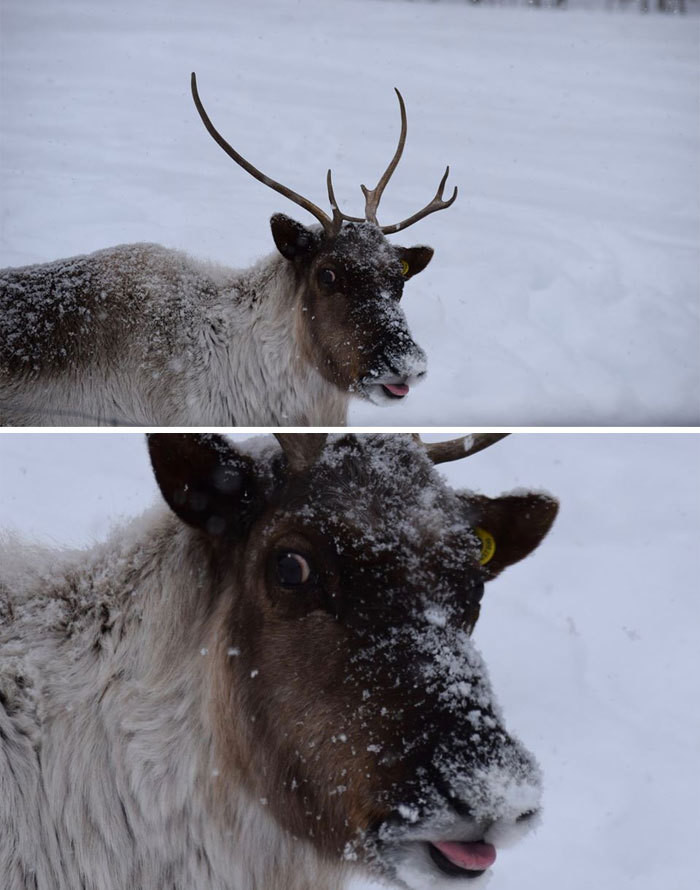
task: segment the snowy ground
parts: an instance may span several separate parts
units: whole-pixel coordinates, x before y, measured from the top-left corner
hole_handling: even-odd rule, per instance
[[[697,630],[700,622],[697,580],[700,573],[700,436],[521,434],[444,471],[453,483],[495,494],[512,487],[543,487],[559,495],[563,508],[551,534],[535,555],[490,585],[476,634],[510,725],[541,759],[546,779],[545,812],[541,829],[519,846],[501,853],[488,890],[660,890],[684,890],[697,885],[697,785],[700,728]],[[75,545],[104,537],[117,516],[134,515],[158,497],[140,434],[0,435],[0,529],[11,525],[44,541]]]
[[[394,150],[399,121],[392,86],[399,85],[408,103],[409,135],[404,159],[382,203],[385,223],[408,216],[429,200],[447,162],[461,194],[455,206],[422,222],[395,240],[434,245],[435,261],[407,290],[406,307],[415,335],[430,356],[430,378],[393,410],[356,404],[351,421],[369,425],[518,425],[683,424],[700,422],[699,231],[698,18],[598,11],[561,11],[376,0],[200,0],[126,0],[112,5],[85,0],[2,0],[0,58],[2,102],[0,265],[23,265],[131,241],[157,241],[240,267],[272,249],[267,220],[275,210],[305,214],[241,172],[206,135],[189,96],[189,72],[196,69],[204,102],[223,133],[265,171],[325,205],[324,172],[332,165],[340,201],[351,213],[361,211],[360,181],[373,185]]]

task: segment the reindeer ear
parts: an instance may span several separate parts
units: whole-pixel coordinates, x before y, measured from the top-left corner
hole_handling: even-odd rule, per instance
[[[156,480],[163,496],[170,508],[184,522],[213,536],[228,534],[243,534],[263,506],[262,495],[257,481],[254,459],[238,452],[223,436],[207,434],[149,434],[147,438],[150,456]]]
[[[432,248],[425,246],[417,246],[409,248],[400,248],[400,261],[401,259],[404,278],[408,279],[424,270],[432,258],[434,253]]]
[[[471,519],[482,542],[482,564],[487,580],[493,579],[507,567],[523,559],[537,548],[548,532],[557,514],[559,502],[545,494],[526,493],[522,495],[510,494],[493,499],[467,492],[459,494],[468,504]]]
[[[316,245],[316,233],[284,214],[274,214],[270,221],[273,238],[278,249],[285,258],[291,261],[302,258],[309,255]]]

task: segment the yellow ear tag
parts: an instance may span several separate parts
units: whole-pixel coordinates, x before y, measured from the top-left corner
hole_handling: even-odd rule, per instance
[[[401,273],[404,277],[408,275],[410,268],[409,263],[405,260],[401,260]]]
[[[482,528],[476,527],[474,530],[481,543],[481,553],[479,561],[481,566],[487,564],[494,556],[496,548],[496,543],[494,538],[489,532]]]

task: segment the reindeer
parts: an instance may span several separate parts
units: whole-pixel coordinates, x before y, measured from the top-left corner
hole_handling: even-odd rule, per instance
[[[434,250],[425,246],[406,248],[391,245],[384,236],[401,231],[431,213],[450,207],[458,193],[443,201],[449,166],[431,203],[398,224],[380,225],[376,216],[381,196],[403,153],[407,126],[405,106],[400,93],[401,133],[395,154],[374,190],[361,186],[365,199],[365,218],[349,216],[339,210],[329,169],[326,180],[332,215],[289,188],[263,174],[232,147],[213,126],[201,102],[193,72],[191,84],[195,105],[209,133],[232,159],[255,178],[311,213],[321,225],[308,227],[280,213],[269,221],[277,253],[241,272],[200,262],[178,251],[151,244],[124,245],[71,259],[0,271],[0,425],[104,425],[115,424],[199,426],[340,426],[346,423],[349,399],[355,395],[381,405],[402,400],[426,371],[426,356],[411,336],[400,302],[405,282],[428,266]]]
[[[155,477],[169,509],[158,507],[90,551],[64,558],[22,551],[16,543],[0,559],[0,868],[7,890],[125,890],[132,887],[177,890],[338,890],[354,876],[372,876],[403,890],[456,890],[492,867],[500,841],[531,826],[540,805],[540,772],[532,755],[506,730],[481,658],[470,639],[486,582],[539,546],[555,516],[558,504],[548,495],[522,492],[494,498],[449,488],[433,465],[476,452],[500,437],[488,434],[427,447],[409,436],[283,434],[237,447],[218,435],[152,434],[148,443]]]

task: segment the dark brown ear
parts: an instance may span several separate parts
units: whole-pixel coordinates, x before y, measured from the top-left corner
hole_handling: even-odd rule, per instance
[[[541,542],[548,532],[558,512],[558,501],[547,494],[504,495],[496,499],[465,492],[461,495],[469,505],[470,517],[482,541],[482,565],[488,581],[494,578],[504,569],[528,556]]]
[[[404,277],[408,279],[424,270],[432,258],[434,253],[433,249],[427,246],[417,246],[409,248],[400,248],[400,258],[405,265],[403,266],[404,272]]]
[[[273,238],[278,249],[285,258],[292,261],[307,257],[317,245],[318,237],[316,233],[284,214],[276,214],[271,217],[270,222]]]
[[[175,514],[186,523],[214,536],[230,533],[243,534],[263,506],[262,495],[257,481],[253,459],[239,452],[222,436],[210,434],[148,434],[147,438],[150,456],[156,480],[164,498]]]

